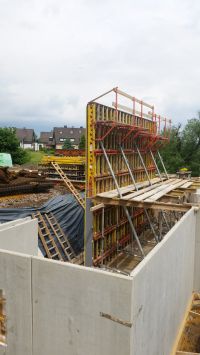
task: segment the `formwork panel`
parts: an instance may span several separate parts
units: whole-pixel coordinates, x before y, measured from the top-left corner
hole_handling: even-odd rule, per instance
[[[145,150],[152,138],[156,133],[157,127],[156,123],[153,119],[153,113],[148,119],[143,117],[143,115],[139,116],[118,110],[95,102],[92,102],[87,105],[87,198],[91,198],[100,193],[116,189],[116,185],[111,174],[104,154],[101,145],[102,141],[107,154],[119,187],[123,187],[133,184],[130,174],[120,149],[121,145],[128,161],[130,168],[133,173],[136,182],[147,180],[147,175],[139,157],[135,144],[136,143],[141,153],[150,179],[155,177],[156,168],[152,159],[150,152]],[[125,248],[130,242],[131,236],[129,224],[123,208],[121,207],[114,206],[110,207],[106,207],[93,212],[93,265],[108,264],[116,255],[119,250]],[[130,214],[137,232],[140,233],[145,223],[143,209],[130,208]]]

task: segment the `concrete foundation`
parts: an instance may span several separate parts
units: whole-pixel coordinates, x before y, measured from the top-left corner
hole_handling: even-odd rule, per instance
[[[133,271],[129,277],[107,272],[93,268],[88,268],[27,255],[0,250],[0,269],[0,289],[5,291],[6,300],[7,324],[7,347],[0,345],[0,355],[90,355],[169,355],[171,351],[193,289],[200,289],[199,265],[200,239],[199,233],[200,219],[200,212],[191,209]]]
[[[178,331],[193,290],[193,281],[194,275],[196,216],[194,210],[190,210],[170,231],[161,243],[156,246],[138,266],[131,274],[133,281],[132,300],[133,324],[136,324],[132,329],[132,349],[131,354],[150,355],[169,355],[173,345],[175,337]]]

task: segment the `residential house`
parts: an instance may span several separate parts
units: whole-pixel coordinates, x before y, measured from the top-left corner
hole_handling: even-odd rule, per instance
[[[39,146],[42,147],[46,148],[50,148],[54,147],[53,131],[49,131],[51,132],[42,132],[40,133],[40,137],[38,141],[39,142]]]
[[[25,149],[29,149],[38,150],[37,145],[36,139],[36,135],[34,131],[34,129],[20,128],[16,128],[16,135],[20,142],[20,147],[24,148]]]
[[[57,149],[62,149],[65,141],[67,138],[70,141],[74,149],[78,149],[81,137],[81,136],[85,134],[85,128],[82,127],[76,128],[73,127],[69,128],[66,126],[62,127],[54,127],[53,134],[54,142],[56,150]]]

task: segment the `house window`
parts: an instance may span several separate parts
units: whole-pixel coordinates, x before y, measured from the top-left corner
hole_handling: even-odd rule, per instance
[[[49,141],[53,141],[53,137],[49,137]]]
[[[75,140],[76,139],[70,138],[70,142],[74,142]]]
[[[65,139],[64,138],[60,138],[60,142],[64,142]]]
[[[58,132],[61,134],[62,134],[62,131]]]
[[[70,134],[73,134],[73,130],[72,131],[71,129]]]
[[[0,290],[0,343],[6,344],[6,322],[5,305],[5,297],[2,290]]]

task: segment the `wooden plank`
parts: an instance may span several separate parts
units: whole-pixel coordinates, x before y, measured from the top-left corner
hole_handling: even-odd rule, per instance
[[[154,189],[150,191],[140,195],[140,196],[134,198],[131,200],[137,201],[141,201],[147,199],[149,197],[153,196],[157,193],[161,191],[166,190],[167,187],[172,185],[173,183],[174,182],[169,181],[158,187],[157,187]],[[177,181],[176,179],[174,183],[178,183],[177,182]]]
[[[141,195],[146,192],[150,191],[156,188],[157,187],[161,186],[162,185],[170,183],[168,181],[170,180],[165,180],[167,181],[163,181],[159,183],[152,185],[134,192],[127,195],[123,197],[123,199],[128,200],[136,197]],[[174,180],[176,179],[172,179],[172,181]]]
[[[181,189],[185,189],[191,186],[192,184],[193,186],[193,182],[189,181],[187,182],[183,185],[182,184]]]
[[[118,192],[117,189],[116,189],[105,192],[98,194],[98,196],[103,197],[113,197],[113,198],[118,196]],[[120,190],[121,193],[124,194],[135,190],[135,188],[134,184],[132,184],[125,187],[121,187]],[[145,182],[138,183],[136,184],[138,189],[148,186],[149,186],[149,181],[143,181]],[[161,181],[160,180],[159,178],[155,178],[151,180],[152,185],[157,183]]]
[[[177,188],[175,187],[179,187],[183,184],[185,183],[183,181],[179,181],[179,182],[174,185],[174,184],[171,185],[164,190],[155,194],[155,195],[150,198],[145,200],[145,202],[152,202],[156,201],[171,191],[175,189]]]
[[[115,199],[109,198],[101,197],[97,195],[97,196],[92,199],[98,203],[104,203],[105,205],[122,206],[130,206],[140,208],[144,208],[149,209],[147,208],[158,210],[162,210],[177,211],[184,212],[188,211],[192,206],[193,208],[193,204],[181,204],[167,203],[154,201],[152,204],[152,202],[140,201],[142,202],[131,200],[125,200],[122,198],[113,198]]]
[[[102,203],[101,203],[99,204],[98,204],[90,208],[91,213],[92,212],[96,211],[105,207],[106,206]]]

